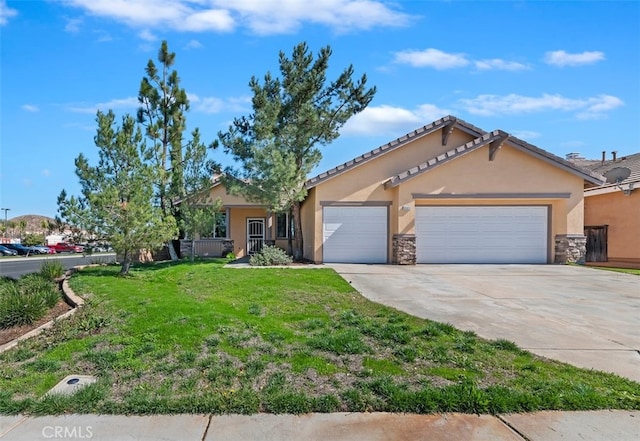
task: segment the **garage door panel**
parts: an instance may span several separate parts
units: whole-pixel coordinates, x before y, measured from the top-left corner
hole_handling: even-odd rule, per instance
[[[388,234],[387,207],[323,207],[323,261],[341,263],[387,263],[387,238]]]
[[[416,243],[418,263],[547,263],[547,232],[548,216],[547,207],[505,206],[449,206],[445,207],[416,207]]]

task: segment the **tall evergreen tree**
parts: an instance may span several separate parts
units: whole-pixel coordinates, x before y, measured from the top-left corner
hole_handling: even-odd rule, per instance
[[[84,225],[90,230],[107,238],[116,252],[123,256],[121,274],[127,274],[134,254],[142,249],[156,249],[176,234],[177,228],[174,217],[164,217],[161,209],[154,201],[154,185],[162,171],[159,167],[149,161],[156,151],[144,146],[142,133],[134,118],[128,115],[123,118],[120,126],[116,125],[114,112],[105,113],[98,112],[97,117],[98,129],[94,141],[99,150],[99,160],[97,166],[91,166],[85,156],[81,154],[75,159],[76,173],[80,181],[82,196],[68,196],[63,189],[58,199],[58,211],[61,218],[71,225]]]
[[[207,158],[207,150],[214,145],[207,146],[200,141],[200,135],[197,129],[192,134],[191,140],[184,144],[184,133],[186,129],[186,113],[189,109],[189,103],[185,89],[180,87],[180,79],[176,70],[170,70],[175,62],[175,53],[169,51],[167,41],[162,41],[158,56],[159,67],[150,59],[145,70],[146,75],[141,81],[138,98],[140,105],[137,114],[138,122],[144,126],[146,139],[150,141],[152,154],[150,159],[161,169],[155,186],[157,201],[165,218],[174,217],[184,233],[185,219],[177,202],[184,200],[185,196],[191,192],[198,191],[208,185],[215,163]],[[168,244],[171,259],[176,260],[177,254],[170,240]],[[185,176],[185,169],[190,169],[191,176]]]
[[[261,82],[254,76],[249,83],[253,96],[253,111],[251,115],[235,119],[227,131],[219,133],[219,139],[226,152],[231,154],[240,164],[240,168],[227,167],[225,183],[230,192],[242,195],[249,200],[266,204],[276,212],[290,211],[294,220],[294,258],[301,258],[303,254],[303,242],[300,215],[300,205],[306,196],[305,183],[308,175],[320,162],[322,155],[319,147],[329,144],[339,136],[339,131],[349,118],[365,109],[375,95],[376,87],[366,88],[366,75],[353,82],[354,68],[350,65],[333,81],[327,81],[327,72],[332,51],[329,46],[320,49],[315,60],[306,43],[299,43],[293,50],[291,58],[280,52],[279,63],[281,78],[274,78],[269,71]]]

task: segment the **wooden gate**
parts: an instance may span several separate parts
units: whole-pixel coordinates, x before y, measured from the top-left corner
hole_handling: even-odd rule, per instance
[[[607,235],[608,225],[604,225],[600,226],[585,226],[584,231],[587,239],[586,248],[586,262],[605,262],[608,260],[607,251]]]

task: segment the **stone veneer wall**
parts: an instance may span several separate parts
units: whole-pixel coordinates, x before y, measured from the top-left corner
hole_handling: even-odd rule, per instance
[[[586,236],[579,234],[559,234],[555,236],[555,257],[554,262],[557,264],[562,264],[573,263],[584,264],[586,255],[586,244],[587,240]]]
[[[400,265],[416,265],[416,238],[414,234],[394,234],[392,240],[392,263]]]

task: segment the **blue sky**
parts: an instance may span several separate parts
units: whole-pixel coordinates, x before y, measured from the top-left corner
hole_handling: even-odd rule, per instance
[[[135,114],[137,92],[148,59],[155,60],[162,39],[176,55],[176,66],[192,104],[187,120],[189,130],[199,126],[205,141],[212,141],[220,130],[226,129],[233,118],[251,113],[248,83],[252,75],[262,77],[268,71],[278,74],[278,51],[290,54],[294,45],[305,40],[314,52],[328,44],[333,49],[330,78],[352,63],[358,76],[364,72],[379,91],[368,109],[348,122],[338,140],[324,149],[320,173],[449,113],[486,130],[501,129],[560,156],[576,151],[589,158],[599,158],[602,151],[617,151],[619,156],[640,151],[640,2],[546,1],[409,1],[355,0],[108,0],[14,1],[0,0],[0,208],[11,208],[8,218],[26,214],[56,215],[56,197],[63,188],[74,195],[80,193],[73,165],[78,153],[97,158],[94,142],[96,109],[113,109],[118,115]],[[220,163],[230,163],[221,150],[213,154]]]

